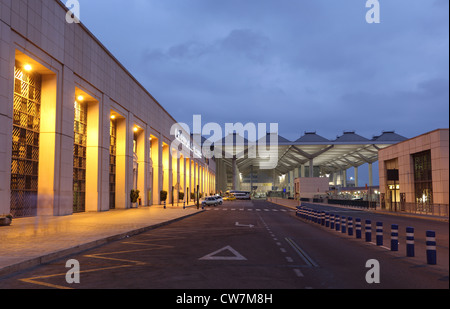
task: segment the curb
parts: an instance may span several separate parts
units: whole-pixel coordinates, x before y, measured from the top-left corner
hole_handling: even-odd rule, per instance
[[[50,253],[11,265],[5,267],[0,270],[0,278],[21,271],[44,264],[46,264],[59,259],[107,244],[112,242],[143,233],[147,231],[171,224],[176,222],[201,213],[206,210],[199,210],[198,212],[155,224],[149,226],[136,229],[110,236],[87,243],[64,249]]]

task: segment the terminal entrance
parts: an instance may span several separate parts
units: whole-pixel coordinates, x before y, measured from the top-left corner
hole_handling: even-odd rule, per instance
[[[28,73],[25,66],[17,61],[14,70],[14,92],[13,115],[12,144],[11,179],[11,212],[14,217],[23,217],[36,216],[37,212],[37,199],[38,187],[39,153],[40,123],[41,87],[41,78],[39,74]]]

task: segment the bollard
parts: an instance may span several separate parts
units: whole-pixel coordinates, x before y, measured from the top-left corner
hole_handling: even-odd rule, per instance
[[[329,219],[329,214],[327,211],[325,214],[325,227],[329,227],[330,222],[329,221],[330,217]]]
[[[391,227],[391,251],[398,251],[398,225],[396,224],[392,224]]]
[[[183,205],[183,209],[186,209],[186,202],[184,200]]]
[[[164,209],[166,209],[166,201],[164,199]]]
[[[346,217],[342,216],[341,219],[341,232],[345,234],[346,232]]]
[[[356,218],[355,221],[356,221],[355,226],[355,231],[356,237],[357,239],[361,239],[361,220],[360,218]]]
[[[366,220],[365,223],[365,241],[367,242],[371,242],[371,220]]]
[[[326,215],[324,211],[322,211],[321,214],[322,216],[321,221],[321,225],[324,226],[325,224],[326,219]]]
[[[436,265],[437,262],[436,245],[435,231],[426,231],[426,250],[427,260],[427,264],[432,265]]]
[[[348,234],[349,236],[353,236],[353,221],[352,217],[348,217]]]
[[[337,215],[335,217],[335,229],[336,231],[340,231],[340,217],[341,216]]]
[[[412,227],[407,227],[406,230],[406,251],[407,257],[413,257],[415,256],[414,247],[414,228]]]
[[[333,229],[335,228],[335,216],[336,215],[332,214],[330,216],[330,228]]]
[[[383,244],[383,223],[381,222],[377,222],[376,225],[376,245],[378,246],[382,246]]]

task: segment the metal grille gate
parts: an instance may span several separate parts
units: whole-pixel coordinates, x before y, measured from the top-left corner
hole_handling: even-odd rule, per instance
[[[117,124],[116,120],[112,119],[110,121],[110,157],[109,180],[109,193],[110,191],[109,208],[111,209],[115,209],[115,199],[116,177],[116,158],[117,136]]]
[[[11,197],[10,202],[11,212],[14,217],[28,217],[37,215],[38,172],[39,160],[39,139],[40,123],[41,91],[41,79],[39,74],[31,74],[24,72],[19,63],[16,63],[14,70],[14,90],[12,144],[11,177]]]
[[[74,106],[75,115],[74,120],[74,131],[73,176],[73,213],[85,212],[85,200],[86,178],[86,161],[87,139],[87,104],[75,101]]]

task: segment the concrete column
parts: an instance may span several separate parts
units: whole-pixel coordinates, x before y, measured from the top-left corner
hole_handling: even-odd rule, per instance
[[[185,192],[186,196],[186,201],[190,201],[191,197],[190,196],[190,192],[192,192],[193,185],[192,182],[192,176],[191,161],[189,157],[186,160],[186,164],[187,164],[186,168],[188,172],[187,173],[188,177],[186,179],[186,184],[187,188]]]
[[[372,163],[368,163],[368,167],[369,171],[368,170],[369,176],[369,185],[370,187],[373,186],[373,168]]]
[[[341,171],[343,172],[343,186],[346,187],[347,187],[347,170],[345,170]]]
[[[358,187],[358,167],[356,166],[354,166],[354,173],[355,187]]]
[[[170,147],[170,145],[168,145],[168,153],[169,157],[168,162],[168,191],[167,204],[168,204],[172,203],[173,199],[172,201],[173,192],[172,188],[174,184],[173,175],[173,161],[172,150]]]
[[[232,176],[233,182],[233,190],[237,190],[237,179],[238,181],[237,169],[236,156],[233,156],[232,163],[232,172],[233,178]]]
[[[333,172],[333,185],[335,185],[336,187],[337,183],[337,176],[338,176],[336,172]]]
[[[309,176],[310,178],[314,177],[313,172],[313,159],[310,159],[309,164]]]
[[[293,196],[294,188],[294,174],[295,168],[294,170],[289,172],[289,187],[290,195]]]
[[[303,163],[300,168],[300,177],[305,177],[305,166]]]

